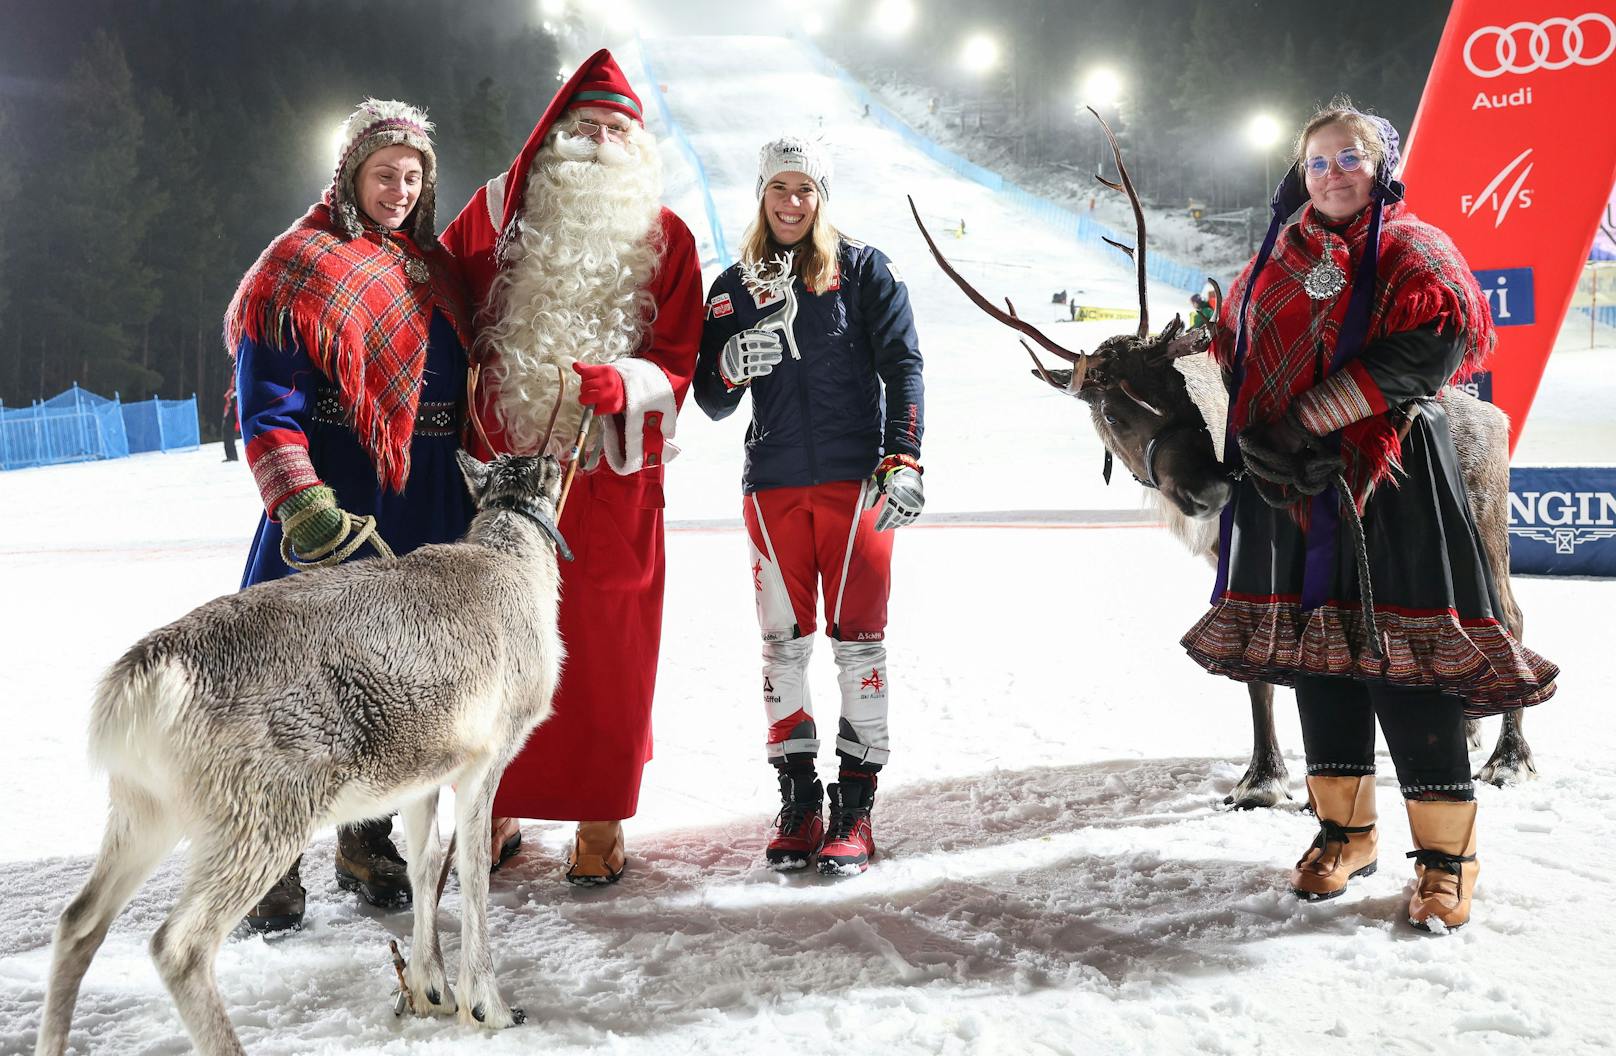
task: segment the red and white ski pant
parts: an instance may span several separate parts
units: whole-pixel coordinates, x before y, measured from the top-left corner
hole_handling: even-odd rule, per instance
[[[884,642],[893,532],[875,532],[876,509],[863,509],[871,480],[762,490],[746,497],[744,508],[758,618],[763,640],[763,698],[768,722],[767,757],[774,761],[788,754],[817,754],[819,744],[806,678],[819,597],[823,596],[827,636],[831,637],[841,693],[841,710],[836,747],[839,754],[874,765],[884,764],[889,756],[887,672]]]

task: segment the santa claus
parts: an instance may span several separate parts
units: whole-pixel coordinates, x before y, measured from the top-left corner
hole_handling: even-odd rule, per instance
[[[495,800],[494,861],[501,862],[520,846],[519,817],[579,821],[566,878],[580,885],[615,882],[625,866],[621,821],[636,812],[642,770],[651,753],[651,708],[659,648],[664,577],[662,464],[676,453],[670,439],[695,366],[703,313],[699,263],[693,237],[682,220],[660,205],[661,169],[654,137],[644,128],[642,104],[608,51],[602,49],[581,65],[552,101],[509,170],[477,192],[441,239],[459,261],[477,310],[470,447],[482,455],[536,452],[557,402],[561,410],[548,450],[565,459],[589,409],[594,417],[559,526],[576,557],[562,568],[560,625],[568,653],[552,716],[508,767]]]

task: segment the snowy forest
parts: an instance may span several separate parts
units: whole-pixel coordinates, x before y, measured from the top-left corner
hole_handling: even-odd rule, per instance
[[[129,399],[199,395],[204,438],[215,438],[230,367],[218,337],[219,320],[240,275],[266,243],[305,209],[327,182],[332,162],[327,134],[363,95],[403,98],[426,107],[439,124],[440,226],[479,183],[503,168],[554,89],[571,31],[581,48],[595,46],[577,26],[547,24],[536,0],[444,4],[433,0],[221,0],[84,0],[70,4],[4,0],[0,41],[0,399],[12,404],[55,394],[72,383]],[[974,160],[1076,170],[1094,164],[1098,128],[1082,109],[1081,79],[1097,62],[1124,72],[1110,109],[1146,199],[1178,206],[1196,198],[1215,210],[1249,206],[1264,200],[1265,161],[1240,139],[1240,126],[1254,106],[1268,105],[1292,128],[1306,107],[1343,88],[1407,129],[1448,9],[1440,0],[1365,0],[1352,8],[1350,32],[1322,32],[1308,5],[1286,0],[1015,0],[990,6],[970,0],[929,0],[901,39],[878,33],[854,4],[830,5],[818,35],[823,48],[879,88],[885,78],[920,86],[957,117]],[[733,4],[657,4],[664,29],[695,34],[757,29],[757,11],[741,26]],[[969,74],[958,61],[962,38],[984,27],[1003,39],[1003,56],[988,72]],[[1281,142],[1266,161],[1280,165]]]

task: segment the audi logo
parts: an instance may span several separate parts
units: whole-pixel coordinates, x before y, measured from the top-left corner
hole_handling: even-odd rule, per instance
[[[1574,18],[1553,17],[1539,23],[1517,22],[1506,27],[1484,26],[1473,32],[1465,42],[1463,56],[1467,68],[1479,78],[1492,78],[1506,73],[1525,74],[1540,70],[1561,70],[1574,65],[1595,66],[1616,53],[1616,22],[1603,13],[1589,12]],[[1477,47],[1487,41],[1492,43],[1490,57],[1485,46],[1480,48],[1480,60],[1488,65],[1478,65]],[[1585,35],[1584,26],[1600,27]]]

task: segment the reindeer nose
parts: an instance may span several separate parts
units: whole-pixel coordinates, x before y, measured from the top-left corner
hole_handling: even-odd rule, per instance
[[[1208,517],[1217,513],[1231,500],[1233,491],[1232,483],[1225,479],[1217,479],[1208,483],[1190,496],[1190,501],[1199,508],[1195,514],[1196,517]]]

